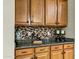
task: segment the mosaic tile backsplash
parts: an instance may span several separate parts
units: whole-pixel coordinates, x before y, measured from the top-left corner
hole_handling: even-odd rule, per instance
[[[53,32],[55,29],[54,28],[42,27],[38,27],[34,28],[36,27],[31,27],[19,26],[20,27],[16,27],[15,30],[15,39],[18,41],[22,41],[20,42],[24,41],[25,42],[26,40],[26,43],[31,43],[31,41],[36,40],[49,39],[53,37],[54,35],[53,36]]]

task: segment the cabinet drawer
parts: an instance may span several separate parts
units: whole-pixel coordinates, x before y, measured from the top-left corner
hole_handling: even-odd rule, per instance
[[[40,48],[35,48],[35,53],[45,52],[50,50],[50,47],[38,47]]]
[[[20,56],[16,56],[16,59],[33,59],[33,55],[32,54],[30,55],[26,55]]]
[[[74,44],[65,44],[64,46],[64,50],[65,49],[73,48],[74,46]]]
[[[58,50],[63,49],[63,45],[54,45],[56,46],[51,46],[51,51],[54,50]]]
[[[34,49],[32,48],[30,49],[24,49],[16,50],[16,56],[29,54],[33,54],[34,53]]]

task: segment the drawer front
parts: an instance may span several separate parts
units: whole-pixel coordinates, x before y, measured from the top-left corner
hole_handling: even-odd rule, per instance
[[[63,49],[63,45],[54,45],[56,46],[51,46],[51,51],[54,50],[59,50]]]
[[[50,47],[38,47],[40,48],[35,48],[35,53],[46,52],[46,51],[50,51]]]
[[[25,55],[21,56],[16,56],[16,59],[33,59],[34,58],[33,55]]]
[[[64,47],[64,49],[69,49],[74,47],[74,44],[65,44]]]
[[[33,54],[34,53],[34,49],[32,48],[30,49],[24,49],[16,50],[16,56],[24,55],[29,54]]]

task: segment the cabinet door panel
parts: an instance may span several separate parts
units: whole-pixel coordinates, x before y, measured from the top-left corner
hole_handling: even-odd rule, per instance
[[[46,0],[46,25],[56,25],[55,22],[56,24],[57,16],[57,0]]]
[[[43,52],[45,53],[40,53],[36,54],[36,59],[50,59],[50,57],[48,56],[50,56],[49,52]]]
[[[26,23],[28,19],[28,0],[15,0],[15,23],[18,24],[26,24]]]
[[[57,51],[51,51],[51,59],[63,59],[63,53],[62,55],[63,50],[59,50]]]
[[[25,55],[23,56],[17,56],[16,59],[33,59],[33,55]]]
[[[65,51],[64,55],[64,59],[74,59],[74,50],[72,49],[65,49],[67,50],[63,50]]]
[[[30,49],[22,49],[16,50],[16,56],[26,55],[31,54],[35,53],[34,52],[34,49],[32,48],[28,48]]]
[[[44,0],[31,0],[31,19],[32,25],[43,25],[44,23]]]
[[[58,18],[59,26],[67,26],[68,19],[68,15],[67,11],[68,7],[67,4],[67,0],[58,0]]]

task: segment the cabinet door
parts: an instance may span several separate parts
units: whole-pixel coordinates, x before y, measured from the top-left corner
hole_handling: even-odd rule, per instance
[[[63,50],[58,50],[56,51],[51,51],[51,59],[63,59],[63,53],[62,55]]]
[[[39,53],[35,55],[36,57],[34,58],[39,59],[50,59],[50,57],[48,56],[50,56],[49,52],[45,52],[43,53]]]
[[[18,24],[27,24],[28,20],[28,2],[30,1],[26,0],[15,0],[15,23]]]
[[[58,0],[58,22],[59,24],[57,25],[62,26],[67,26],[68,16],[68,12],[67,11],[68,7],[67,4],[68,6],[67,2],[69,1],[65,0]]]
[[[57,0],[46,0],[46,25],[53,25],[51,26],[56,25],[57,17]]]
[[[44,0],[31,0],[31,24],[34,25],[44,25]]]
[[[33,59],[33,55],[25,55],[23,56],[17,56],[16,59]]]
[[[68,49],[64,50],[65,54],[64,52],[64,59],[74,59],[74,50],[72,49]]]

